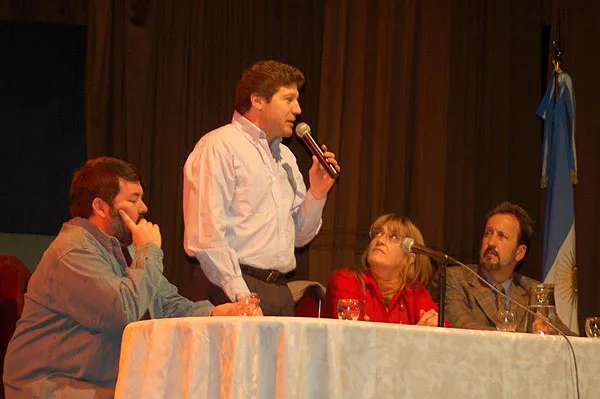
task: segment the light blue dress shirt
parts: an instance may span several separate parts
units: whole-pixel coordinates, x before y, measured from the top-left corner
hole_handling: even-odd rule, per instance
[[[291,271],[296,267],[294,248],[308,244],[319,233],[325,199],[317,200],[308,192],[294,156],[288,147],[281,143],[281,138],[276,138],[269,143],[264,132],[239,113],[234,112],[232,122],[206,134],[197,144],[185,163],[184,170],[183,206],[185,223],[184,246],[186,253],[197,258],[209,280],[222,288],[232,301],[239,294],[247,294],[249,290],[241,275],[240,263],[264,269],[274,269],[284,273]]]

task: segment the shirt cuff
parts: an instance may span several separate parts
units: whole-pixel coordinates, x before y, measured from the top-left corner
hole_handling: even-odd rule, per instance
[[[237,276],[224,283],[222,288],[225,293],[230,299],[234,303],[236,300],[236,295],[248,295],[250,292],[245,281],[242,276]]]
[[[323,210],[326,202],[327,196],[327,195],[322,199],[316,199],[312,193],[310,189],[307,192],[306,196],[305,201],[306,206],[310,208],[312,213],[313,212],[319,211],[318,212],[322,213]]]

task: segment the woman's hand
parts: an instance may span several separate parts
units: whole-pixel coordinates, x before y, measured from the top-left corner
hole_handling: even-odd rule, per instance
[[[437,312],[433,309],[431,309],[426,312],[422,309],[420,311],[420,318],[417,324],[418,325],[431,326],[435,327],[438,323],[438,312]]]

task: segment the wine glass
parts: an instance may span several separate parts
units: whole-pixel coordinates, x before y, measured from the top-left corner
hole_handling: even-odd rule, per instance
[[[508,310],[501,310],[497,312],[496,319],[496,327],[498,331],[510,332],[514,332],[516,329],[516,317],[514,311]]]
[[[585,327],[586,335],[591,338],[600,338],[600,317],[587,317],[585,320]]]
[[[240,311],[240,315],[245,316],[257,316],[260,303],[260,299],[257,293],[253,292],[249,294],[245,294],[237,295],[237,301],[238,307]]]
[[[343,320],[358,320],[360,313],[359,301],[355,299],[339,299],[337,305],[338,319]]]

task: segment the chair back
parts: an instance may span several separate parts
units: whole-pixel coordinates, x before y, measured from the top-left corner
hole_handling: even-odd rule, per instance
[[[321,317],[321,311],[322,303],[325,293],[326,288],[320,283],[315,281],[301,280],[287,282],[287,284],[295,303],[295,316],[300,317]]]

